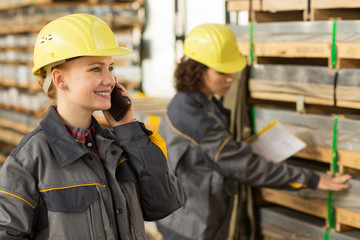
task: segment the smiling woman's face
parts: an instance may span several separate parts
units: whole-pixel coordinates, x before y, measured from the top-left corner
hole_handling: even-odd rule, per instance
[[[225,96],[226,94],[229,90],[234,80],[234,78],[233,74],[227,74],[218,72],[212,68],[208,68],[206,72],[204,74],[204,85],[201,89],[202,92],[209,98],[211,98],[216,94],[220,96]]]
[[[66,87],[66,95],[62,94],[62,99],[58,99],[58,101],[66,101],[68,106],[73,106],[77,110],[83,110],[91,112],[98,110],[105,110],[109,109],[111,105],[110,98],[110,94],[115,85],[115,79],[112,72],[113,68],[113,62],[112,57],[81,57],[66,63],[59,67],[59,69],[63,74]]]

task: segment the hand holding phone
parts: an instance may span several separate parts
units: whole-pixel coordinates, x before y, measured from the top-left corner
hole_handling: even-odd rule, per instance
[[[126,114],[131,104],[130,100],[126,97],[121,95],[122,90],[120,88],[116,87],[115,86],[111,94],[111,108],[108,110],[115,120],[118,121],[123,118]]]

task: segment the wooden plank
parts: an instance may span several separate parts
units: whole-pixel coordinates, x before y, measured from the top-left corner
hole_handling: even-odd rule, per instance
[[[294,155],[294,156],[311,160],[313,160],[328,163],[330,163],[332,159],[332,149],[328,148],[325,148],[317,146],[306,146],[306,147]]]
[[[300,10],[307,10],[308,6],[308,0],[289,0],[285,1],[281,0],[262,0],[262,11],[281,11]]]
[[[298,57],[319,58],[328,58],[331,54],[329,45],[328,43],[314,42],[256,42],[254,48],[254,54],[257,56],[265,56],[288,57]]]
[[[338,107],[351,108],[356,109],[360,109],[360,102],[356,101],[342,100],[337,100],[336,105]]]
[[[348,0],[344,1],[334,0],[311,0],[311,8],[314,9],[322,9],[341,8],[360,8],[360,1],[358,0]]]
[[[295,64],[306,65],[327,66],[331,68],[331,52],[330,43],[322,42],[254,42],[254,49],[255,63],[260,64]],[[337,58],[337,62],[336,69],[345,68],[360,68],[360,43],[354,43],[340,42],[336,44],[338,49]],[[238,47],[244,56],[249,56],[250,47],[248,42],[238,42]],[[284,59],[278,59],[280,58],[286,58]]]
[[[254,55],[257,56],[287,57],[288,58],[298,57],[317,58],[328,58],[331,56],[330,43],[316,42],[254,42]],[[241,52],[245,55],[249,55],[249,43],[245,42],[238,42],[238,46]]]
[[[327,42],[254,42],[254,54],[258,56],[266,56],[289,57],[299,57],[322,58],[329,58],[331,54],[330,42],[326,43]],[[356,59],[360,59],[360,43],[337,42],[337,52],[338,58]],[[250,50],[248,42],[238,42],[237,44],[239,49],[244,55],[248,55]]]
[[[249,5],[249,1],[247,0],[245,1],[228,1],[227,8],[229,12],[230,12],[249,11],[250,6]],[[252,1],[252,9],[255,10],[259,10],[261,9],[260,5],[260,0],[256,0]]]
[[[255,92],[250,92],[251,99],[252,98],[256,99],[271,100],[289,102],[294,102],[294,103],[298,100],[299,96],[298,94],[279,93],[267,92],[261,92],[259,91],[257,92],[253,91]],[[334,105],[334,101],[331,99],[325,99],[307,96],[304,97],[306,105],[307,104],[309,104],[326,105],[330,106]]]
[[[262,196],[264,200],[290,208],[296,210],[315,216],[320,217],[326,219],[327,217],[327,208],[326,204],[320,203],[313,201],[301,198],[301,197],[285,193],[285,192],[277,190],[265,188],[262,188],[261,191]]]
[[[360,43],[354,43],[340,42],[338,43],[337,44],[337,53],[339,58],[359,59],[360,59]]]
[[[351,86],[337,85],[336,88],[336,97],[337,101],[336,106],[342,106],[352,108],[359,108],[360,106],[360,89],[359,87],[355,85]]]
[[[327,163],[331,163],[332,159],[332,149],[318,146],[307,146],[307,147],[295,154],[294,156],[311,160],[313,160]],[[338,164],[341,170],[344,167],[360,170],[360,153],[347,151],[338,149],[338,153],[339,155]]]
[[[359,212],[355,212],[342,208],[335,208],[336,210],[336,215],[337,221],[339,224],[343,224],[349,226],[357,228],[360,228],[360,214]]]
[[[311,97],[315,97],[328,100],[333,101],[334,91],[333,84],[310,83],[305,81],[300,82],[290,81],[281,81],[270,79],[261,79],[249,78],[249,91],[251,92],[255,91],[256,92],[264,92],[283,93],[287,93],[295,95],[302,95]]]
[[[283,191],[273,189],[265,188],[261,189],[262,198],[266,201],[280,205],[286,207],[327,220],[328,216],[327,201],[320,201],[316,199],[311,200]],[[351,211],[344,208],[335,207],[336,217],[336,232],[345,231],[351,229],[351,227],[360,228],[360,212]]]

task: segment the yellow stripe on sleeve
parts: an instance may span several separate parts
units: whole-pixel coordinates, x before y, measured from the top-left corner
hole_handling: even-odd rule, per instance
[[[287,184],[296,189],[305,188],[307,187],[307,185],[299,183],[289,183]]]
[[[227,143],[231,138],[231,136],[229,136],[223,143],[219,149],[216,155],[215,154],[214,162],[217,163],[219,155]]]
[[[194,139],[187,135],[183,133],[174,127],[167,114],[166,113],[166,118],[170,125],[172,129],[180,135],[186,138],[191,141],[191,142],[197,146],[200,146],[200,144],[194,140]]]
[[[16,195],[9,192],[8,192],[1,190],[0,191],[2,193],[4,193],[10,195],[19,199],[25,202],[29,205],[34,209],[36,207],[31,204],[31,203],[24,199]]]
[[[121,160],[117,165],[117,167],[122,163],[127,160],[129,159],[125,158]]]

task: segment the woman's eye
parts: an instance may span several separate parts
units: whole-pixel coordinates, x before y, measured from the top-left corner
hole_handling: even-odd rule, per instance
[[[94,67],[96,68],[92,68],[91,71],[96,72],[100,72],[101,70],[101,68],[99,67]]]
[[[109,71],[113,71],[114,69],[114,67],[112,65],[110,68],[109,66]]]

